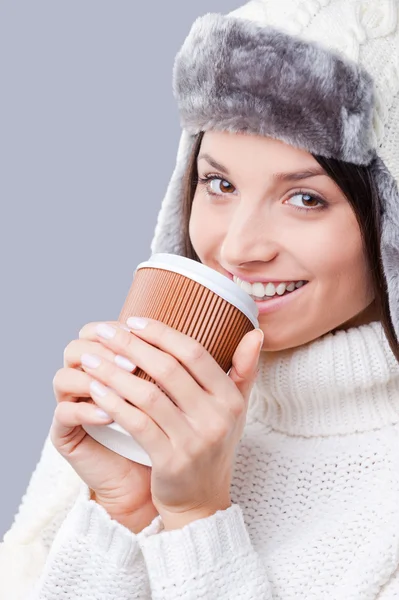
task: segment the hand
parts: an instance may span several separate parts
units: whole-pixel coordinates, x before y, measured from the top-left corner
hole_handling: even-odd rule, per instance
[[[118,368],[106,357],[96,369],[82,367],[105,387],[103,396],[93,395],[95,402],[112,416],[115,421],[132,435],[150,456],[152,462],[151,485],[152,501],[161,516],[166,529],[178,528],[191,521],[208,516],[231,505],[230,488],[235,448],[242,435],[251,388],[255,379],[260,347],[259,331],[248,333],[240,343],[233,357],[233,366],[228,376],[202,345],[190,337],[156,320],[146,319],[147,324],[144,329],[134,329],[134,335],[120,328],[115,328],[104,338],[97,332],[98,338],[107,349],[125,357],[141,368],[156,381],[157,385]]]
[[[98,341],[94,331],[96,323],[90,323],[80,330],[79,338],[69,343],[64,351],[64,367],[58,370],[53,380],[53,387],[57,403],[50,432],[50,437],[54,446],[70,464],[92,491],[92,498],[104,507],[112,517],[136,533],[151,523],[158,513],[152,502],[150,488],[151,468],[135,463],[113,452],[90,437],[82,427],[82,424],[104,424],[113,422],[112,418],[100,418],[91,398],[90,383],[93,379],[81,369],[81,357],[83,353],[94,353],[110,364],[114,364],[116,354]],[[117,322],[108,322],[118,327],[122,326]],[[121,367],[115,365],[115,370],[124,371]],[[88,397],[87,401],[81,401],[82,397]],[[126,336],[132,335],[125,331]]]

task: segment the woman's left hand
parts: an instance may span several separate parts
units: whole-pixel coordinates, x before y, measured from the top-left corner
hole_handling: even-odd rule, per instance
[[[235,352],[230,373],[226,374],[204,347],[194,339],[156,320],[150,319],[139,319],[146,327],[133,329],[131,319],[127,324],[131,331],[113,327],[114,337],[103,337],[96,324],[85,325],[85,336],[101,342],[115,353],[128,359],[152,377],[158,385],[144,380],[111,362],[103,359],[97,368],[81,367],[97,381],[107,386],[105,397],[91,392],[95,403],[104,410],[122,427],[131,434],[149,455],[152,462],[151,489],[153,503],[161,516],[165,529],[177,529],[194,520],[208,516],[231,505],[230,488],[235,450],[244,429],[249,396],[255,379],[260,349],[260,333],[252,331],[244,336]],[[93,331],[86,330],[92,325]]]

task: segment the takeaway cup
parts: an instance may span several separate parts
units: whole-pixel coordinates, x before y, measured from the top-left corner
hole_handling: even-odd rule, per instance
[[[227,374],[231,368],[234,353],[244,335],[258,326],[258,308],[254,300],[235,283],[224,275],[197,261],[174,254],[158,253],[152,255],[148,261],[140,263],[135,270],[132,283],[118,319],[124,325],[129,316],[147,317],[158,320],[199,341]],[[104,425],[83,425],[86,432],[103,445],[123,456],[139,463],[151,466],[151,461],[149,456],[127,431],[116,423]],[[133,375],[158,385],[156,381],[138,366]]]

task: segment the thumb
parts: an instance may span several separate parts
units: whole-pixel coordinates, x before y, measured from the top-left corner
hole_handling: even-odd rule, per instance
[[[264,337],[262,329],[255,329],[244,336],[234,354],[232,360],[232,367],[230,371],[229,376],[234,382],[246,401],[251,391],[257,371],[257,366]]]

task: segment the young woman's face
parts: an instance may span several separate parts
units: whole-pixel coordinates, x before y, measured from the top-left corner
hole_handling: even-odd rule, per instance
[[[191,242],[202,263],[226,275],[233,274],[245,281],[258,282],[294,282],[307,281],[305,285],[263,303],[267,312],[259,314],[259,323],[265,335],[263,350],[279,350],[295,347],[313,340],[335,329],[359,325],[374,320],[374,295],[362,246],[360,230],[354,213],[340,188],[325,173],[312,155],[277,140],[261,136],[215,131],[209,131],[204,134],[197,161],[198,178],[209,181],[197,183],[189,226]],[[272,293],[274,289],[270,286],[267,292]]]

